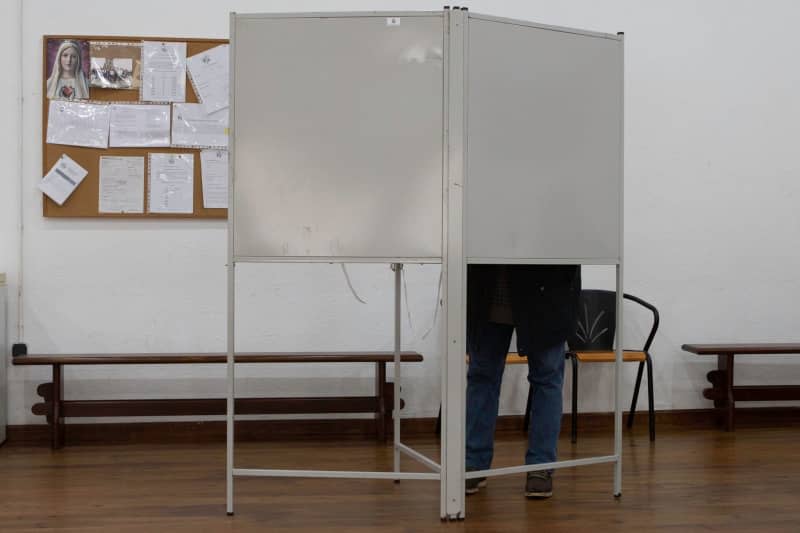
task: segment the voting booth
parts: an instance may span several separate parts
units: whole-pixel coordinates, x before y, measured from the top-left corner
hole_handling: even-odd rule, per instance
[[[621,442],[620,371],[622,339],[617,338],[615,444],[613,455],[468,473],[464,472],[466,265],[470,263],[615,265],[617,270],[618,322],[622,316],[623,37],[485,16],[458,9],[439,12],[252,14],[231,14],[231,120],[228,291],[228,413],[227,511],[233,514],[233,483],[236,476],[341,477],[428,480],[441,483],[441,519],[465,518],[464,478],[602,463],[615,464],[613,494],[620,495]],[[239,465],[234,463],[233,446],[235,266],[246,262],[388,263],[395,270],[395,469],[388,472],[341,472],[268,469],[268,465]],[[441,263],[442,272],[442,453],[436,462],[402,443],[399,423],[400,349],[400,272],[404,263]],[[427,466],[428,472],[402,472],[398,466],[401,452]]]

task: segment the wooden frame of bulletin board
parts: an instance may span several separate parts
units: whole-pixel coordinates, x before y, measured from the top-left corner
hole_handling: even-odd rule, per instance
[[[187,46],[187,58],[222,44],[229,44],[228,39],[169,38],[161,37],[47,35],[43,36],[42,106],[42,177],[46,174],[64,153],[89,172],[62,207],[43,194],[43,216],[58,218],[96,217],[107,218],[182,218],[227,219],[227,208],[203,208],[200,154],[201,148],[172,147],[144,148],[112,148],[104,149],[52,144],[46,143],[49,105],[46,88],[48,65],[48,41],[70,39],[89,41],[128,42],[154,41],[159,42],[185,42]],[[148,187],[148,157],[149,153],[192,153],[194,157],[194,177],[193,214],[151,213],[147,210]],[[144,213],[99,213],[99,162],[101,156],[141,156],[145,157]],[[91,87],[88,103],[116,102],[139,103],[139,89],[111,89]],[[197,103],[198,99],[187,74],[185,103]]]

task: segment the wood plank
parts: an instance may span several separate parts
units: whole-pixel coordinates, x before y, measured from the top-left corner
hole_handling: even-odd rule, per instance
[[[743,343],[741,344],[686,344],[682,345],[682,350],[700,355],[723,355],[727,354],[764,355],[795,354],[800,354],[800,343]]]
[[[734,401],[791,401],[800,400],[800,386],[768,385],[767,386],[760,385],[756,386],[733,386]],[[727,401],[727,392],[723,389],[707,388],[703,390],[703,397],[710,400],[719,401]]]
[[[594,363],[613,363],[616,359],[616,353],[613,351],[580,351],[575,353],[579,362]],[[623,353],[623,362],[642,362],[646,360],[646,352],[626,350]]]
[[[155,353],[149,354],[139,353],[101,354],[31,354],[12,357],[13,365],[41,365],[64,364],[76,365],[147,364],[218,364],[227,362],[227,353],[215,352],[217,353]],[[235,362],[240,363],[343,363],[394,362],[394,352],[386,351],[366,351],[364,352],[240,352],[235,355]],[[423,362],[423,356],[417,352],[405,351],[401,353],[401,362]]]
[[[733,386],[734,395],[735,401],[789,401],[800,400],[800,386],[774,385],[768,385],[764,386]]]
[[[167,399],[66,401],[62,402],[61,412],[63,417],[153,416],[222,415],[226,413],[226,399],[222,398],[216,399]],[[333,413],[352,413],[375,412],[378,407],[377,398],[365,396],[359,397],[350,397],[256,398],[237,398],[235,404],[235,412],[240,415],[249,414],[292,414]]]

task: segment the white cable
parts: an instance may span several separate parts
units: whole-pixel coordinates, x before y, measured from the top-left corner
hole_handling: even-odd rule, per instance
[[[413,333],[413,329],[414,330],[411,317],[410,305],[408,296],[407,283],[405,273],[406,269],[404,267],[401,272],[402,279],[403,283],[405,301],[406,305],[407,317],[409,328]]]
[[[437,320],[439,308],[443,303],[441,300],[441,294],[443,275],[443,268],[440,273],[438,284],[436,300],[436,306],[431,326],[428,330],[422,337],[424,341],[434,328]]]
[[[356,300],[363,304],[368,303],[361,298],[356,292],[352,284],[344,263],[339,263],[346,279],[348,286]]]

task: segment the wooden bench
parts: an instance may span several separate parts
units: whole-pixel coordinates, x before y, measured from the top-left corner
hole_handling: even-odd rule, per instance
[[[64,400],[63,366],[68,365],[223,364],[227,362],[226,353],[163,353],[159,354],[65,354],[17,355],[12,358],[13,365],[52,365],[52,382],[42,384],[36,389],[44,401],[33,405],[32,410],[34,414],[46,416],[51,429],[51,445],[54,450],[64,445],[64,418],[71,417],[156,416],[221,415],[226,414],[226,398],[176,399],[102,400]],[[351,352],[329,353],[307,352],[273,353],[261,352],[257,353],[236,353],[235,363],[375,363],[375,391],[373,396],[345,396],[270,398],[236,398],[235,413],[240,414],[375,413],[376,439],[385,441],[393,407],[393,385],[386,382],[386,364],[394,361],[394,352]],[[422,362],[422,354],[414,352],[401,352],[401,362]]]
[[[736,401],[785,401],[800,400],[800,386],[781,385],[759,386],[734,386],[734,355],[751,355],[756,356],[790,354],[800,354],[800,343],[764,343],[760,344],[683,344],[682,350],[699,355],[717,355],[717,370],[708,372],[707,379],[713,386],[703,390],[703,397],[714,401],[714,406],[723,413],[727,431],[733,431],[735,427],[734,409]]]

